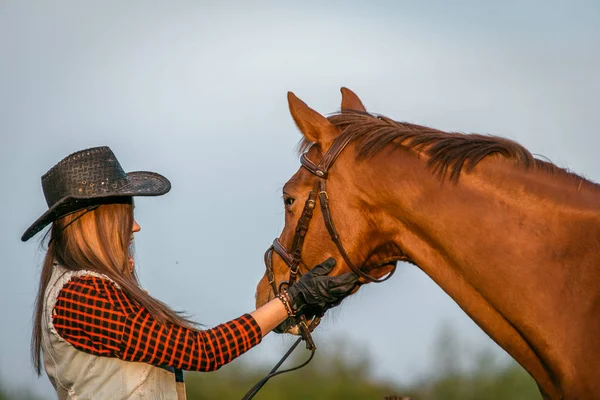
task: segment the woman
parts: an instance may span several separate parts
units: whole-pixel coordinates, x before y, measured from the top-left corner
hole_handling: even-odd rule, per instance
[[[338,303],[352,290],[358,280],[351,274],[327,277],[336,262],[329,260],[305,274],[299,281],[263,307],[211,329],[199,330],[193,322],[172,310],[164,303],[152,297],[139,286],[130,250],[133,234],[141,229],[133,217],[133,196],[160,196],[170,191],[170,182],[161,175],[150,172],[125,173],[109,147],[99,147],[73,153],[61,161],[42,177],[43,190],[49,208],[21,237],[26,241],[50,224],[48,248],[42,271],[35,309],[32,339],[32,356],[37,373],[41,374],[42,354],[44,367],[60,399],[185,399],[182,370],[212,371],[231,361],[259,343],[264,336],[289,317],[299,314],[306,307],[319,307],[326,309]]]

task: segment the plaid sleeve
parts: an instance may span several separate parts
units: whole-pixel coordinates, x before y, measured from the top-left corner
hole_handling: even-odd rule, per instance
[[[262,341],[260,328],[254,319],[248,314],[208,330],[198,331],[171,324],[162,324],[153,319],[149,312],[132,301],[109,280],[91,276],[84,276],[72,280],[63,287],[59,294],[53,313],[53,324],[60,336],[78,349],[94,355],[116,357],[126,361],[133,361],[197,371],[213,371],[228,363]]]

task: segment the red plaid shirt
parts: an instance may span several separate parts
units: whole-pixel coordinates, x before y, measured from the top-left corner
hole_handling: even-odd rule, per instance
[[[153,319],[147,310],[131,300],[109,280],[91,276],[83,276],[72,280],[63,287],[59,294],[53,313],[53,323],[59,335],[79,350],[99,356],[115,357],[127,361],[142,362],[160,366],[169,366],[185,370],[206,371],[213,371],[228,363],[259,343],[262,338],[260,328],[254,319],[248,314],[208,330],[196,331],[172,324],[162,324]]]

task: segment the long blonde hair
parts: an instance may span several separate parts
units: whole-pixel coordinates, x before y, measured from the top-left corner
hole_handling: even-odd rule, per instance
[[[31,346],[32,359],[36,373],[41,374],[41,353],[42,313],[44,306],[44,294],[53,272],[53,263],[57,262],[67,269],[72,271],[85,270],[93,271],[107,276],[116,282],[128,297],[146,309],[159,323],[170,323],[196,329],[196,324],[180,313],[172,310],[169,306],[146,293],[140,286],[135,270],[129,265],[130,253],[129,239],[132,233],[133,221],[133,202],[131,197],[124,198],[111,198],[92,210],[82,210],[68,215],[54,222],[46,235],[50,238],[40,278],[39,286],[34,308],[34,319]]]

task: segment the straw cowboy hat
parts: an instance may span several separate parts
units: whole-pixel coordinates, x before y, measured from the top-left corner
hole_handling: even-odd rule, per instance
[[[114,154],[109,147],[104,146],[78,151],[68,156],[51,168],[41,179],[43,190],[49,209],[28,228],[20,239],[25,242],[51,223],[71,213],[81,210],[94,208],[103,203],[113,201],[120,197],[143,196],[158,196],[169,192],[171,185],[168,179],[157,173],[142,171],[125,173]]]

